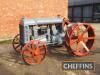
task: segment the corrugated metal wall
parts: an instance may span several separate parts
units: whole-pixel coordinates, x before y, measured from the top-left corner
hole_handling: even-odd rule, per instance
[[[74,18],[76,18],[72,21],[81,21],[80,16],[81,18],[81,8],[79,7],[75,7],[74,10]]]
[[[94,22],[100,22],[100,0],[69,0],[68,4],[69,2],[69,9],[67,10],[69,10],[68,14],[70,15],[68,15],[72,22],[73,21],[79,21],[83,22],[81,21]]]
[[[83,19],[84,21],[88,21],[88,22],[92,21],[91,16],[92,18],[92,12],[93,14],[92,10],[92,6],[85,6],[83,9]]]
[[[100,0],[68,0],[68,2],[69,6],[80,5],[89,4],[96,3],[100,3]]]

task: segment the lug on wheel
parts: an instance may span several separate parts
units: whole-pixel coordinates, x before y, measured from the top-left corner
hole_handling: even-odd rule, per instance
[[[16,52],[20,53],[20,51],[22,48],[21,44],[20,43],[20,35],[18,33],[14,38],[12,42],[13,47]]]
[[[74,24],[68,28],[65,36],[66,44],[66,48],[67,46],[68,51],[71,55],[80,56],[84,56],[88,54],[89,54],[90,51],[93,46],[93,45],[95,41],[95,34],[93,28],[91,27],[92,26],[86,23],[77,23],[75,24]]]
[[[40,63],[45,57],[46,53],[46,48],[47,50],[45,43],[40,41],[34,40],[32,40],[24,46],[22,50],[22,57],[25,63],[29,65],[36,64],[36,63]]]

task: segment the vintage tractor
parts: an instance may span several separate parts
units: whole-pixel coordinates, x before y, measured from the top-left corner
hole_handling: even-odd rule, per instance
[[[22,56],[23,59],[25,63],[29,64],[40,63],[45,57],[47,50],[47,46],[52,46],[64,44],[67,49],[67,51],[70,55],[77,56],[84,56],[88,55],[90,51],[94,44],[95,40],[95,35],[94,30],[91,25],[90,25],[86,23],[70,23],[67,19],[57,18],[38,18],[30,19],[22,18],[19,25],[19,33],[21,34],[16,35],[13,40],[12,45],[13,43],[13,47],[17,53],[18,51]]]

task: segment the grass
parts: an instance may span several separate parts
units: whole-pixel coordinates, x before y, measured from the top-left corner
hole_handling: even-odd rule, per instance
[[[3,40],[5,41],[0,41],[0,44],[8,44],[12,43],[12,40]]]

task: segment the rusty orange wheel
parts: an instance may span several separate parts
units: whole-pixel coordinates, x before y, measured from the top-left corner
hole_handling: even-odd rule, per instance
[[[32,40],[24,46],[22,50],[22,57],[25,63],[30,65],[34,64],[38,64],[39,63],[45,58],[46,52],[47,49],[45,44],[43,42],[35,40]]]
[[[19,53],[20,53],[20,52],[22,48],[21,44],[20,43],[20,35],[18,33],[14,38],[12,42],[13,47],[16,52]]]
[[[66,44],[69,46],[66,48],[69,48],[68,51],[69,52],[73,55],[78,56],[83,56],[88,55],[90,51],[94,44],[95,40],[95,36],[94,29],[91,27],[92,26],[86,23],[77,23],[75,24],[74,24],[70,27],[68,29],[65,36]]]

